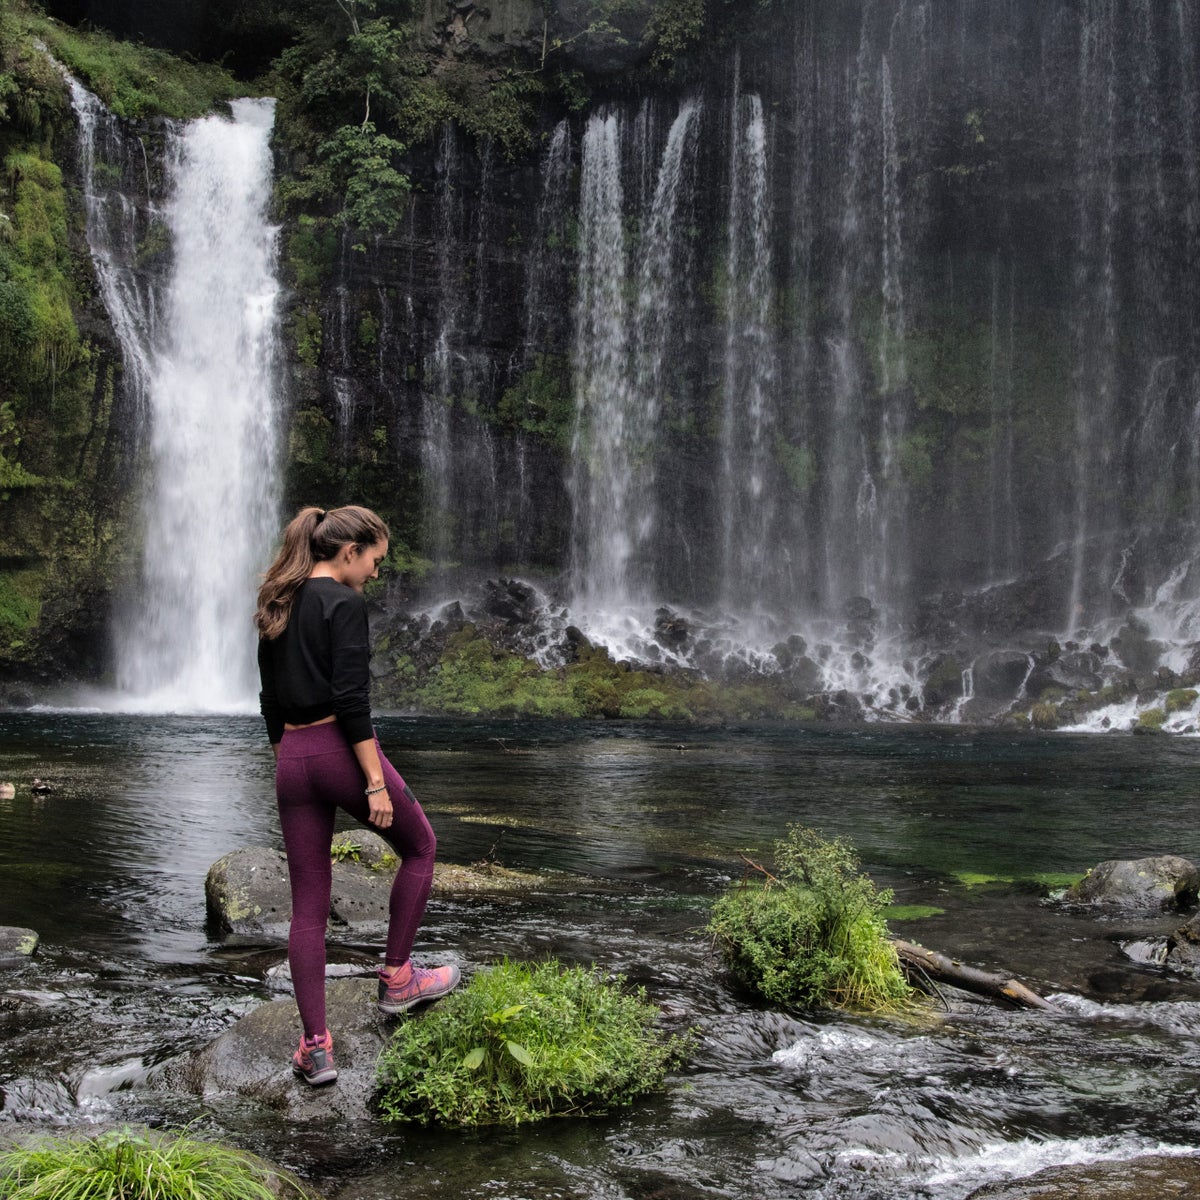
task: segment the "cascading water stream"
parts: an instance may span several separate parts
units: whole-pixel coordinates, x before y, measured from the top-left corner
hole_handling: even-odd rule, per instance
[[[273,101],[243,99],[232,104],[232,120],[211,115],[167,132],[168,197],[155,214],[170,241],[172,260],[160,290],[139,283],[134,259],[112,242],[112,208],[125,202],[96,185],[98,105],[76,88],[87,196],[89,238],[113,325],[118,332],[147,426],[143,537],[139,574],[119,610],[116,624],[117,684],[127,703],[160,711],[226,710],[251,705],[256,690],[252,614],[258,575],[266,564],[277,523],[277,328],[276,229],[265,219],[271,193]]]
[[[741,93],[736,84],[733,97],[730,160],[730,197],[726,275],[725,369],[723,382],[719,505],[722,525],[722,603],[725,608],[743,611],[763,601],[778,554],[771,540],[774,494],[770,477],[771,431],[775,416],[773,391],[776,374],[773,345],[768,328],[772,297],[767,132],[761,96]]]
[[[616,112],[602,111],[590,117],[583,141],[580,210],[580,240],[573,368],[576,380],[576,426],[572,451],[576,508],[574,545],[576,592],[585,611],[595,612],[621,606],[629,600],[630,583],[626,569],[632,548],[627,509],[627,449],[625,425],[631,408],[627,364],[628,330],[625,287],[627,269],[623,221],[620,120]]]

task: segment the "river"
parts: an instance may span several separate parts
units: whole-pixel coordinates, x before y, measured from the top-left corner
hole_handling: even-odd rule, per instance
[[[206,1103],[156,1085],[154,1068],[206,1043],[246,1012],[279,994],[267,976],[283,948],[218,937],[205,921],[204,876],[212,861],[241,845],[280,845],[272,801],[271,759],[258,718],[142,716],[50,711],[0,715],[0,778],[16,783],[16,799],[0,801],[0,924],[36,928],[42,945],[30,966],[0,975],[0,1126],[76,1126],[127,1121],[179,1125],[258,1150],[298,1171],[335,1200],[417,1200],[447,1195],[494,1200],[819,1196],[960,1199],[985,1182],[1026,1175],[1044,1165],[1200,1149],[1200,983],[1132,957],[1123,947],[1165,935],[1182,920],[1075,912],[1048,899],[1045,876],[1080,873],[1104,858],[1171,852],[1200,860],[1195,801],[1200,742],[1189,738],[1018,734],[958,727],[701,727],[380,719],[379,735],[432,818],[442,859],[574,872],[597,881],[573,896],[526,900],[434,899],[417,950],[454,951],[467,972],[506,956],[595,963],[624,974],[699,1028],[698,1051],[665,1092],[610,1118],[464,1135],[368,1125],[287,1126],[245,1101]],[[931,905],[941,913],[893,923],[894,932],[990,969],[1011,971],[1061,1001],[1067,1016],[1002,1012],[983,1003],[923,1024],[771,1010],[732,989],[703,934],[709,903],[743,871],[741,855],[763,860],[791,821],[852,840],[877,883],[895,889],[897,905]],[[379,946],[333,946],[331,958],[366,964]],[[35,776],[54,786],[43,798],[28,788]]]

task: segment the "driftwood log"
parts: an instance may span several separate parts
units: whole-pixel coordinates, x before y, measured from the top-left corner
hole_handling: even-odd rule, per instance
[[[919,986],[922,978],[945,983],[965,991],[986,996],[1017,1007],[1026,1007],[1054,1013],[1062,1012],[1058,1007],[1015,979],[1002,975],[967,966],[943,954],[900,939],[891,939],[906,975]]]

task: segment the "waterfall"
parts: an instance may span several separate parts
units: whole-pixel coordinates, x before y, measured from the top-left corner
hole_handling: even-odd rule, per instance
[[[1077,126],[1078,220],[1073,328],[1075,363],[1073,383],[1075,418],[1071,581],[1065,629],[1072,636],[1083,621],[1089,538],[1106,525],[1105,492],[1112,474],[1107,439],[1111,430],[1116,387],[1117,290],[1115,248],[1119,203],[1116,179],[1116,124],[1118,117],[1113,0],[1088,0],[1080,27],[1079,78]]]
[[[991,581],[1009,575],[1015,568],[1016,516],[1013,500],[1013,390],[1015,303],[1015,287],[1010,264],[1006,302],[1001,298],[1001,267],[999,255],[994,253],[992,261],[989,368],[988,373],[988,394],[991,425],[988,501],[989,530],[988,545],[988,576]]]
[[[577,416],[574,453],[575,551],[576,596],[593,622],[603,623],[608,613],[619,617],[654,584],[653,540],[656,527],[655,444],[664,389],[663,362],[673,331],[681,250],[678,210],[696,146],[700,103],[685,100],[672,123],[660,158],[654,148],[652,112],[644,107],[633,125],[631,156],[636,194],[645,195],[644,204],[627,199],[622,179],[622,127],[618,115],[605,111],[590,118],[583,142],[580,213],[580,243],[574,357]],[[625,204],[632,203],[640,233],[632,253],[626,248]]]
[[[113,213],[127,202],[97,182],[97,127],[113,130],[94,100],[75,86],[87,204],[89,240],[104,295],[147,426],[141,571],[117,617],[117,686],[137,705],[160,711],[222,710],[249,704],[256,691],[252,615],[258,573],[266,566],[277,524],[277,329],[276,230],[265,221],[273,177],[269,141],[273,120],[273,101],[234,101],[231,121],[214,115],[169,130],[167,137],[168,196],[153,216],[168,236],[173,257],[160,293],[138,282],[134,258],[113,240]]]
[[[834,287],[835,322],[829,334],[829,369],[832,398],[825,445],[822,449],[825,570],[825,601],[836,605],[862,592],[866,585],[867,556],[863,543],[863,530],[873,521],[875,489],[863,433],[864,382],[855,346],[859,313],[857,302],[862,277],[871,259],[865,228],[864,197],[869,173],[870,128],[867,108],[872,78],[869,24],[864,11],[857,56],[852,70],[847,153],[841,179],[836,276]]]
[[[616,112],[602,110],[589,119],[582,150],[578,284],[573,362],[577,417],[572,456],[575,474],[571,484],[575,500],[574,566],[577,592],[587,610],[621,607],[631,597],[627,567],[632,548],[627,505],[627,472],[630,465],[625,431],[631,403],[627,364],[626,257],[623,221],[620,120]]]
[[[459,256],[464,245],[462,203],[457,175],[460,169],[456,129],[449,121],[441,129],[437,153],[436,218],[437,321],[438,331],[431,358],[426,364],[426,378],[422,404],[422,476],[424,491],[424,540],[427,555],[436,563],[444,563],[452,553],[452,511],[454,472],[451,413],[462,337],[466,296],[464,273]]]
[[[571,140],[569,123],[564,118],[555,127],[542,162],[542,186],[532,246],[527,265],[524,360],[527,367],[535,364],[539,353],[544,353],[562,327],[561,307],[550,277],[551,265],[568,238],[568,186],[571,170]]]
[[[872,591],[881,603],[895,602],[899,583],[909,564],[906,511],[907,497],[899,459],[907,426],[902,396],[897,393],[908,377],[905,353],[906,322],[903,279],[904,257],[902,226],[902,200],[899,181],[900,157],[892,80],[888,58],[882,57],[880,75],[881,185],[881,311],[878,356],[879,386],[884,406],[879,436],[880,452],[879,478],[883,496],[869,537]]]
[[[725,313],[725,366],[723,383],[719,506],[722,535],[722,605],[741,610],[766,598],[772,567],[779,555],[771,539],[775,490],[770,479],[775,366],[769,323],[772,296],[767,134],[761,96],[741,93],[736,84],[731,105],[730,178]]]

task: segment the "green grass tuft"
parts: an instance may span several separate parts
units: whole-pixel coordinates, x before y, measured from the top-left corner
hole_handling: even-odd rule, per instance
[[[505,962],[478,974],[468,984],[419,1017],[410,1017],[399,1026],[381,1057],[378,1070],[381,1112],[387,1120],[462,1126],[523,1124],[549,1117],[599,1115],[661,1085],[668,1069],[683,1058],[691,1044],[688,1036],[665,1036],[657,1027],[658,1011],[641,990],[626,991],[623,978],[581,968],[564,968],[554,961],[538,964]]]
[[[125,1128],[91,1137],[46,1138],[0,1153],[0,1199],[5,1200],[276,1200],[278,1193],[271,1183],[299,1196],[305,1194],[299,1186],[247,1153],[180,1135],[150,1135]]]
[[[717,900],[708,928],[738,982],[770,1001],[809,1009],[832,1007],[868,1011],[887,1011],[903,1008],[912,996],[890,942],[884,914],[893,896],[889,890],[878,891],[870,877],[859,873],[856,851],[841,839],[826,841],[813,830],[793,825],[775,847],[776,872],[759,887],[741,885]]]

